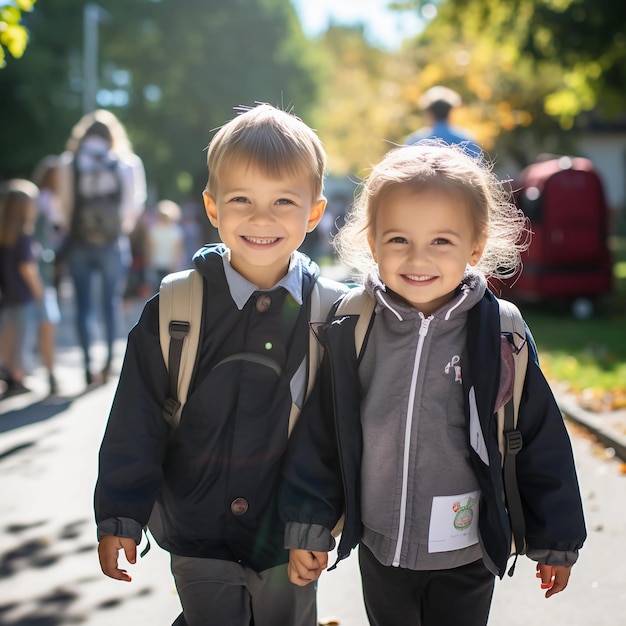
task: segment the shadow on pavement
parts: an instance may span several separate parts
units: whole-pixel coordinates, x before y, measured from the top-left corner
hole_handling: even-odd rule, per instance
[[[31,576],[35,572],[46,573],[53,585],[42,593],[29,598],[27,602],[11,601],[0,605],[0,623],[4,626],[59,626],[69,624],[85,624],[91,621],[96,613],[109,611],[130,600],[145,597],[158,591],[148,585],[137,589],[131,595],[102,597],[88,588],[100,581],[100,576],[76,574],[74,579],[54,585],[54,579],[59,580],[58,569],[63,559],[79,556],[87,552],[96,555],[96,543],[80,537],[86,529],[91,527],[91,520],[80,519],[65,524],[52,534],[43,530],[41,535],[25,537],[14,547],[0,556],[0,583],[15,576]],[[48,522],[40,520],[21,524],[14,524],[0,529],[1,533],[15,535],[28,534],[31,530],[46,526]]]
[[[4,433],[21,427],[40,422],[45,421],[66,410],[71,404],[76,397],[51,397],[33,403],[26,406],[11,410],[3,414],[0,418],[0,433]]]

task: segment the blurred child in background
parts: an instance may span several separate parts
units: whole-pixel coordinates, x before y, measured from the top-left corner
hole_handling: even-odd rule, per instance
[[[158,289],[162,278],[168,274],[177,271],[183,267],[185,247],[184,242],[184,232],[180,222],[181,218],[181,210],[179,205],[170,200],[161,200],[156,206],[156,222],[147,230],[147,259],[148,281],[153,288]],[[186,259],[190,264],[192,259]]]
[[[25,371],[24,360],[25,344],[29,315],[36,303],[43,305],[44,299],[44,292],[34,248],[33,234],[38,211],[37,207],[38,189],[34,183],[23,179],[13,179],[3,183],[0,187],[0,360],[2,367],[2,376],[5,386],[3,397],[30,391],[24,384]]]

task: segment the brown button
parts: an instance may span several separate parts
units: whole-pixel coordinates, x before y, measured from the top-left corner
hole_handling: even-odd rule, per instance
[[[236,516],[240,516],[246,513],[248,509],[248,503],[245,498],[239,497],[234,500],[231,504],[231,510],[232,514]]]
[[[257,311],[261,312],[265,312],[270,309],[271,302],[271,298],[268,294],[263,294],[258,297],[256,303],[256,307]]]

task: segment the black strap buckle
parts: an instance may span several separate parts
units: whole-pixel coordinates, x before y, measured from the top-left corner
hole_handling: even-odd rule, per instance
[[[508,454],[517,455],[523,446],[523,441],[521,432],[517,430],[512,431],[508,431],[505,433],[506,441],[506,453]]]
[[[172,338],[176,340],[182,340],[188,335],[190,328],[189,322],[181,321],[171,321],[169,325],[169,333]]]
[[[163,406],[162,413],[167,422],[171,424],[171,419],[181,407],[181,403],[177,400],[170,397],[168,397],[165,401]]]

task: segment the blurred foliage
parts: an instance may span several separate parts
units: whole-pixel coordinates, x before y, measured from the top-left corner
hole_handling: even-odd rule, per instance
[[[7,51],[15,59],[21,58],[26,48],[28,41],[28,33],[21,23],[22,16],[22,12],[26,12],[31,11],[36,0],[13,0],[0,7],[0,69],[6,66],[5,56]]]
[[[528,163],[538,143],[547,151],[567,153],[571,148],[567,141],[572,136],[562,132],[575,128],[575,122],[584,120],[583,113],[593,110],[611,119],[624,112],[624,85],[626,81],[626,4],[606,0],[446,0],[437,3],[438,15],[416,40],[416,49],[427,48],[417,58],[424,64],[421,82],[427,87],[437,81],[453,82],[470,105],[472,114],[478,118],[473,125],[489,150],[495,143],[523,166]]]
[[[318,100],[317,62],[313,44],[305,38],[290,0],[187,0],[184,4],[173,0],[108,0],[105,5],[108,16],[99,26],[100,89],[98,106],[112,109],[126,125],[137,153],[143,158],[149,179],[158,196],[182,200],[189,194],[198,202],[206,180],[205,150],[213,131],[235,115],[233,107],[264,101],[292,110],[309,123],[311,106]],[[82,114],[83,3],[72,0],[41,2],[33,13],[23,18],[30,32],[29,53],[0,72],[2,149],[0,153],[0,177],[29,176],[35,164],[44,154],[62,152],[72,127]]]
[[[155,197],[198,200],[206,179],[205,150],[214,130],[233,116],[233,107],[263,100],[292,110],[318,131],[329,153],[329,173],[361,177],[392,146],[425,123],[416,101],[433,84],[444,83],[461,93],[465,105],[454,111],[453,123],[467,127],[496,161],[509,160],[523,168],[541,152],[576,153],[576,139],[589,111],[613,121],[626,109],[622,85],[626,84],[626,3],[604,0],[406,0],[389,4],[399,10],[420,11],[426,27],[417,37],[400,42],[397,53],[370,46],[361,27],[332,26],[313,41],[306,40],[290,0],[109,0],[100,3],[108,17],[99,24],[99,107],[112,109],[126,125],[137,152],[142,156]],[[83,1],[56,0],[38,3],[34,11],[23,14],[22,21],[30,36],[27,52],[20,60],[9,57],[0,75],[0,146],[0,178],[29,175],[41,156],[62,151],[72,126],[82,115],[83,67]]]

